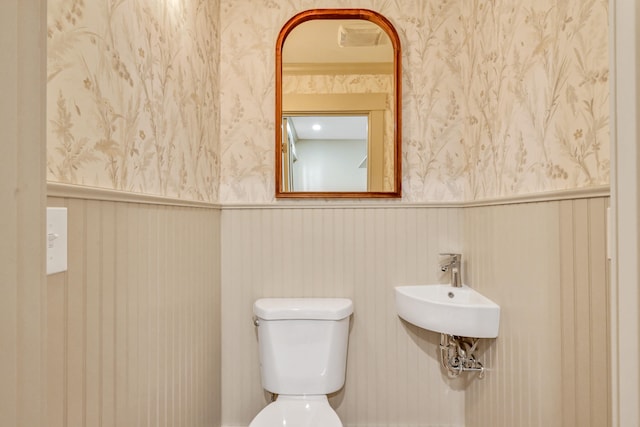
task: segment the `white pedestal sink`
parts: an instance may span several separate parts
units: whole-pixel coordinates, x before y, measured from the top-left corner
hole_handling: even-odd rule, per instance
[[[445,334],[464,337],[483,338],[497,338],[499,327],[500,307],[495,303],[478,292],[465,285],[458,288],[442,284],[429,285],[401,286],[395,287],[396,304],[398,315],[406,321],[422,328]]]

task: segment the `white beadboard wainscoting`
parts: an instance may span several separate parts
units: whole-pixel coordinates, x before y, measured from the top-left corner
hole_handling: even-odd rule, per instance
[[[499,426],[538,427],[601,426],[608,416],[608,278],[605,253],[605,215],[608,197],[477,207],[422,207],[397,205],[390,207],[223,207],[222,216],[222,423],[226,426],[246,426],[270,398],[261,390],[255,328],[252,323],[252,303],[260,297],[348,297],[354,301],[345,389],[329,399],[346,426]],[[488,369],[485,380],[448,380],[440,369],[437,357],[438,335],[407,324],[396,316],[393,287],[400,284],[434,283],[449,280],[439,270],[439,251],[463,252],[463,279],[502,306],[500,337],[483,343],[478,354]]]
[[[48,197],[48,205],[69,208],[69,271],[47,277],[47,359],[48,417],[50,426],[110,425],[117,426],[246,426],[269,400],[260,385],[256,332],[252,322],[252,304],[259,297],[349,297],[353,302],[346,386],[329,399],[346,426],[493,427],[604,426],[609,416],[608,271],[605,250],[607,197],[475,207],[383,206],[294,206],[196,207],[70,197]],[[441,251],[462,251],[464,281],[502,305],[501,331],[497,340],[486,340],[477,352],[487,369],[485,380],[448,380],[436,360],[439,336],[401,321],[396,314],[393,290],[395,285],[443,282],[449,278],[438,269]]]
[[[439,251],[462,250],[462,210],[458,208],[425,209],[421,208],[286,208],[222,209],[222,342],[223,426],[247,426],[269,399],[261,390],[256,332],[252,320],[252,303],[260,297],[345,297],[353,299],[354,307],[350,334],[346,386],[330,400],[345,425],[379,426],[460,426],[464,425],[463,384],[445,379],[436,358],[439,336],[403,322],[397,317],[394,300],[393,285],[431,283],[446,279],[439,270]]]
[[[68,272],[48,276],[48,341],[47,345],[48,373],[48,427],[94,426],[159,426],[212,427],[220,424],[220,209],[173,206],[155,204],[48,197],[48,206],[66,206],[68,210]]]
[[[472,382],[465,396],[466,427],[600,427],[610,425],[610,408],[609,269],[606,251],[606,211],[610,199],[603,197],[579,200],[471,208],[466,209],[464,223],[465,251],[468,283],[501,305],[500,335],[494,342],[484,342],[480,352],[489,370],[485,380]]]

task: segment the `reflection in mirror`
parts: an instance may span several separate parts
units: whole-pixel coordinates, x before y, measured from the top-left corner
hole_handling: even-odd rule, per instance
[[[367,153],[368,131],[368,116],[363,115],[317,116],[296,116],[288,115],[283,117],[283,129],[287,130],[283,135],[283,188],[287,191],[316,192],[321,191],[366,192],[370,187],[368,183]],[[380,169],[377,175],[382,175]]]
[[[280,124],[276,129],[276,197],[400,197],[400,47],[398,37],[390,23],[382,16],[367,10],[344,9],[330,10],[325,9],[303,12],[293,17],[281,30],[276,49],[276,123]],[[320,126],[321,130],[313,130],[313,125]]]

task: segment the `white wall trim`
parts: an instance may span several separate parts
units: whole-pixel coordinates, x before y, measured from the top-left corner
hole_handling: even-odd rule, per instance
[[[610,193],[609,185],[577,189],[553,191],[473,201],[422,202],[418,203],[412,202],[405,202],[400,199],[369,200],[365,199],[343,200],[320,199],[312,200],[306,199],[277,201],[258,203],[223,203],[220,207],[224,210],[255,209],[360,209],[429,208],[461,208],[531,203],[604,197],[609,197]]]
[[[159,205],[202,208],[219,209],[221,205],[213,203],[180,199],[154,195],[113,190],[96,187],[84,186],[51,182],[47,182],[47,196],[52,197],[72,198],[90,200],[108,201]]]
[[[638,180],[640,166],[638,144],[640,140],[640,106],[640,73],[640,35],[637,30],[640,23],[640,8],[635,0],[610,0],[610,10],[611,122],[611,157],[612,223],[611,306],[611,346],[612,416],[611,425],[615,427],[640,426],[640,370],[637,362],[640,349],[640,329],[639,318],[640,304],[638,284],[640,279],[639,264],[640,230],[639,217],[640,213]]]
[[[222,204],[190,200],[138,193],[107,189],[96,187],[51,182],[47,182],[47,196],[56,197],[118,202],[219,209],[334,209],[338,208],[351,209],[369,209],[376,208],[380,209],[399,208],[459,208],[517,204],[602,197],[608,197],[610,192],[609,186],[599,186],[577,189],[553,191],[466,202],[449,201],[445,202],[405,202],[400,199],[396,200],[378,200],[356,199],[352,200],[334,199],[322,199],[312,200],[306,199],[277,201],[257,203],[226,203]]]
[[[2,0],[0,19],[0,47],[2,58],[0,62],[0,186],[0,321],[0,409],[0,425],[7,427],[47,425],[47,291],[45,271],[46,249],[45,206],[46,136],[46,0]]]
[[[463,207],[475,207],[518,204],[525,203],[533,203],[553,201],[571,200],[602,197],[607,197],[611,194],[609,185],[597,186],[574,189],[552,191],[504,197],[485,199],[474,201],[465,202]]]

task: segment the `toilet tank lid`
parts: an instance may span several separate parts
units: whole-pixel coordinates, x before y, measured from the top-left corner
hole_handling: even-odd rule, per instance
[[[353,311],[353,304],[351,300],[346,298],[264,298],[258,300],[254,303],[253,310],[254,314],[261,319],[270,320],[290,320],[294,319],[315,320],[340,320],[349,316]]]

